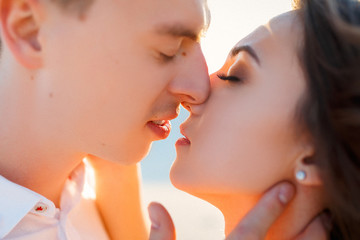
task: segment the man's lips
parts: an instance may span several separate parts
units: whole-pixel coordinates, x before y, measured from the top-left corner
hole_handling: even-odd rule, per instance
[[[156,137],[156,140],[159,140],[166,139],[169,135],[171,131],[171,122],[168,120],[162,120],[160,121],[150,121],[147,123],[147,127],[149,127]]]
[[[166,139],[169,135],[171,131],[171,124],[170,120],[174,119],[179,115],[177,114],[170,114],[172,115],[163,116],[163,118],[162,119],[158,119],[152,120],[147,122],[146,126],[149,127],[156,137],[155,141],[156,140],[159,140]]]

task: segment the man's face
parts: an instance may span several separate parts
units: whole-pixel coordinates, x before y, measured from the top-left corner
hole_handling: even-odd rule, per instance
[[[177,118],[180,102],[189,102],[195,104],[203,102],[208,97],[209,83],[207,67],[197,38],[204,26],[203,0],[96,0],[82,20],[59,10],[58,6],[43,1],[48,11],[39,33],[39,38],[44,56],[44,67],[38,72],[39,86],[39,110],[47,116],[38,124],[45,129],[56,129],[55,135],[59,141],[66,142],[68,147],[107,159],[124,163],[134,163],[142,159],[148,151],[152,141],[166,138],[169,134],[168,123],[160,121]]]

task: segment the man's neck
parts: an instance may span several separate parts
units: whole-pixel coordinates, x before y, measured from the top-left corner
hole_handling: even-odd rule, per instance
[[[30,70],[23,68],[12,58],[9,50],[5,47],[2,52],[2,57],[8,60],[2,62],[0,66],[0,175],[13,182],[36,192],[53,201],[58,208],[60,204],[60,198],[64,184],[69,175],[72,171],[82,160],[87,155],[74,149],[73,143],[76,139],[70,139],[70,136],[74,138],[70,132],[67,136],[59,127],[59,122],[52,121],[58,117],[51,115],[47,116],[40,112],[44,100],[36,94],[42,86],[40,82],[34,78],[33,74]]]
[[[61,194],[66,180],[73,170],[81,163],[83,155],[73,156],[57,155],[47,156],[38,151],[36,155],[31,154],[24,149],[18,148],[18,152],[15,154],[11,154],[11,151],[6,153],[0,149],[0,175],[13,182],[29,189],[41,195],[54,202],[56,207],[60,207]],[[2,149],[4,145],[0,145]]]

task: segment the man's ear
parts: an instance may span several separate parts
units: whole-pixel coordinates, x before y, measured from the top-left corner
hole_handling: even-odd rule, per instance
[[[36,0],[0,0],[0,14],[2,33],[2,37],[18,62],[27,68],[34,69],[42,66],[42,47],[39,40],[40,20],[40,3]]]
[[[314,155],[314,148],[313,146],[309,144],[304,147],[301,153],[297,159],[295,165],[295,170],[294,175],[296,179],[296,181],[300,184],[308,186],[320,186],[323,184],[320,173],[319,167],[311,160]]]

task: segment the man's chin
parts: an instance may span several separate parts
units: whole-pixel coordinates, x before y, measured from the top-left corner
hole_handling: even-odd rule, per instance
[[[133,165],[138,163],[142,161],[149,153],[151,148],[151,144],[146,147],[141,149],[137,148],[133,151],[119,152],[116,156],[112,156],[112,160],[109,160],[123,165]]]

